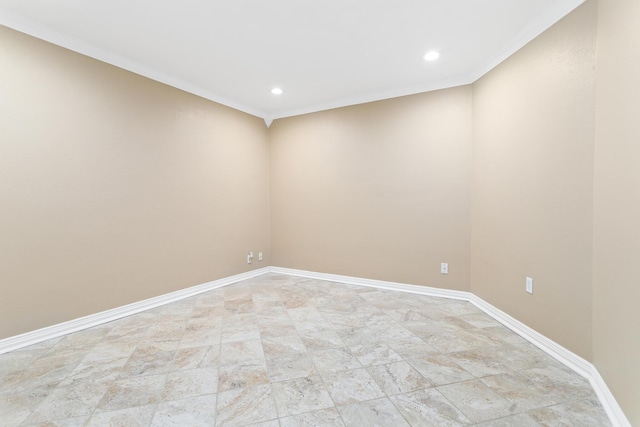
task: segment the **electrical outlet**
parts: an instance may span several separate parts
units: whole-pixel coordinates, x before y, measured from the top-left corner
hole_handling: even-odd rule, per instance
[[[253,252],[249,252],[247,255],[247,263],[250,264],[252,263],[253,256]]]
[[[533,279],[529,277],[526,277],[526,292],[530,294],[534,293],[533,292]]]
[[[441,263],[441,274],[448,274],[448,263]]]
[[[258,256],[258,260],[261,261],[263,260],[263,252],[259,252]]]

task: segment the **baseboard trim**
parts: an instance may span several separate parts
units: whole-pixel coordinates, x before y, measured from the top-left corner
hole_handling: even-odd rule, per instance
[[[277,267],[266,267],[205,283],[91,315],[0,340],[0,354],[15,350],[41,342],[102,324],[229,285],[268,273],[274,273],[308,278],[422,295],[468,301],[490,316],[589,381],[614,427],[632,427],[605,382],[594,365],[480,298],[470,292],[451,290],[379,280]]]
[[[474,305],[488,315],[505,326],[589,381],[614,427],[632,427],[603,379],[593,364],[560,345],[477,296],[470,292],[459,291],[362,278],[275,267],[271,267],[270,272],[288,275],[376,288],[467,301]]]
[[[614,427],[632,427],[618,403],[608,387],[606,383],[595,366],[591,364],[591,373],[589,380],[601,404],[605,410],[611,422]]]
[[[223,278],[166,294],[83,317],[0,340],[0,354],[15,350],[68,334],[96,326],[180,300],[264,274],[270,271],[269,266],[259,269]]]
[[[292,276],[309,278],[334,282],[378,288],[381,289],[392,290],[429,296],[440,297],[468,301],[471,294],[467,292],[430,287],[378,280],[333,274],[321,273],[309,271],[278,267],[271,267],[270,272]]]

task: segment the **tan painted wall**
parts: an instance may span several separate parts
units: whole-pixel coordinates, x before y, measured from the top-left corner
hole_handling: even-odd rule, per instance
[[[0,338],[10,336],[270,264],[268,260],[247,266],[245,252],[268,250],[268,133],[263,121],[16,32],[0,26]]]
[[[278,266],[462,290],[468,290],[469,275],[471,118],[471,87],[468,86],[278,120],[271,126],[271,238],[272,264]],[[440,262],[449,262],[450,275],[440,275]]]
[[[590,0],[486,75],[473,85],[474,135],[473,139],[472,184],[471,291],[487,301],[584,358],[591,359],[592,274],[591,269],[592,253],[593,153],[594,145],[596,2]],[[525,293],[525,276],[534,278],[534,295]]]
[[[640,426],[640,271],[640,3],[636,0],[607,0],[599,2],[598,15],[598,53],[595,166],[594,243],[594,363],[621,405],[632,425]]]

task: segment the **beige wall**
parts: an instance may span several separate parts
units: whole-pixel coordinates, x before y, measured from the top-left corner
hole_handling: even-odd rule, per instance
[[[271,235],[272,265],[462,290],[468,290],[469,275],[471,118],[471,87],[468,86],[278,120],[271,127]],[[450,275],[440,275],[440,262],[449,262]]]
[[[531,327],[583,357],[591,359],[592,273],[591,269],[592,253],[593,154],[594,144],[596,2],[589,1],[473,84],[474,134],[473,141],[472,184],[471,291]],[[534,295],[525,293],[525,276],[534,278]]]
[[[4,28],[0,27],[0,339],[269,264],[269,259],[247,266],[246,251],[268,251],[268,136],[264,121]]]
[[[595,168],[594,241],[594,350],[593,361],[625,412],[632,425],[640,426],[640,163],[640,3],[636,0],[607,0],[599,2],[598,17],[598,53]]]

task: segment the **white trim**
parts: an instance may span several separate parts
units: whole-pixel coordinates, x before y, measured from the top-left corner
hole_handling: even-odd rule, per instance
[[[289,275],[370,287],[424,295],[468,301],[484,312],[575,372],[589,381],[614,427],[632,427],[603,379],[594,365],[572,352],[502,311],[470,292],[450,290],[369,279],[276,267],[270,267],[271,272]]]
[[[12,29],[103,62],[184,91],[204,98],[214,102],[260,118],[265,117],[266,112],[235,101],[196,84],[156,68],[148,66],[137,60],[98,47],[75,37],[68,36],[44,25],[32,21],[0,8],[0,24]]]
[[[468,73],[428,84],[397,88],[392,90],[383,90],[356,96],[339,98],[327,103],[316,103],[300,107],[278,110],[264,111],[236,101],[154,67],[148,66],[134,59],[97,47],[78,38],[66,35],[47,26],[22,17],[12,12],[0,8],[0,24],[32,36],[154,80],[263,119],[269,128],[272,120],[394,98],[471,84],[505,60],[582,4],[586,0],[569,0],[555,3],[545,11],[539,15],[537,19],[525,28],[498,53],[484,64],[479,64],[475,69]]]
[[[473,74],[467,75],[468,79],[474,82],[492,70],[500,64],[554,25],[558,23],[578,7],[586,0],[574,0],[570,2],[555,2],[543,13],[538,18],[525,28],[499,52],[482,66],[478,67]],[[558,19],[559,15],[562,18]]]
[[[247,272],[209,282],[137,302],[54,325],[0,340],[0,354],[15,350],[44,341],[89,328],[180,300],[264,274],[270,272],[268,267]]]
[[[587,379],[589,379],[591,373],[592,367],[591,363],[553,341],[504,312],[498,309],[472,293],[469,302],[499,322],[527,340],[577,373]]]
[[[0,340],[0,354],[102,324],[219,288],[268,273],[273,273],[383,289],[436,297],[467,301],[530,342],[589,381],[614,427],[632,427],[605,382],[594,365],[529,327],[470,292],[451,290],[393,282],[278,267],[265,267],[259,269],[224,278],[116,308],[5,339]]]
[[[470,74],[453,78],[425,84],[414,85],[406,87],[400,87],[390,90],[377,91],[354,96],[339,98],[328,102],[311,104],[301,107],[273,111],[267,116],[273,119],[280,119],[346,107],[402,97],[451,88],[463,86],[470,84],[474,82],[475,75]]]
[[[322,273],[271,266],[270,272],[292,276],[304,277],[309,278],[340,283],[372,287],[381,289],[392,290],[423,295],[468,301],[470,294],[467,292],[443,289],[430,287],[377,280],[348,276]]]
[[[589,380],[600,402],[607,414],[611,422],[614,427],[632,427],[618,403],[595,366],[591,364],[591,374]]]

